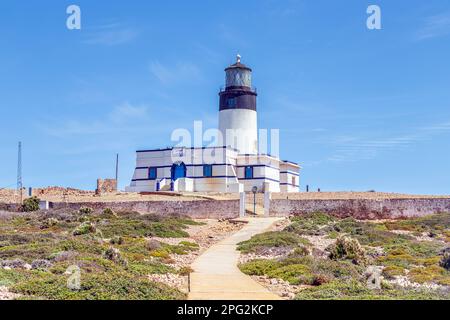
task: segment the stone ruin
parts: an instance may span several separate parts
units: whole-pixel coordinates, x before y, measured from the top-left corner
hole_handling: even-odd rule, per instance
[[[98,195],[106,193],[113,193],[117,192],[118,188],[117,187],[117,180],[115,179],[97,179],[97,185],[96,194]]]

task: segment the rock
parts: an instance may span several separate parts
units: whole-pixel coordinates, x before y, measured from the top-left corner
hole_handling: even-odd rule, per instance
[[[61,251],[63,252],[58,252],[53,258],[54,261],[57,262],[61,262],[71,260],[78,255],[78,253],[73,251]]]
[[[1,267],[8,270],[15,269],[24,269],[25,263],[23,260],[19,259],[14,259],[16,260],[6,260],[0,261],[0,267]],[[7,269],[8,268],[10,269]]]
[[[50,261],[41,259],[40,259],[33,261],[31,265],[31,269],[36,270],[46,270],[52,266],[52,264]]]

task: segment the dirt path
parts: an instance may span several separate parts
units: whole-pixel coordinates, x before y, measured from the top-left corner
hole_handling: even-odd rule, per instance
[[[239,253],[236,249],[236,245],[240,242],[250,239],[254,235],[264,232],[270,228],[273,224],[283,219],[277,218],[247,218],[248,224],[239,231],[210,248],[205,252],[193,263],[192,267],[195,271],[191,275],[191,291],[189,295],[189,300],[277,300],[281,298],[269,291],[250,277],[242,273],[237,266],[239,258]]]

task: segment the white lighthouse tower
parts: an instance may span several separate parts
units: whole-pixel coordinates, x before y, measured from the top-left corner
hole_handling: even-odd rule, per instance
[[[220,92],[219,125],[219,129],[222,134],[224,141],[224,146],[228,146],[237,150],[241,154],[245,154],[254,155],[258,154],[258,135],[257,118],[256,101],[257,93],[252,87],[252,69],[242,64],[240,55],[237,55],[237,62],[225,69],[226,75],[226,88]]]

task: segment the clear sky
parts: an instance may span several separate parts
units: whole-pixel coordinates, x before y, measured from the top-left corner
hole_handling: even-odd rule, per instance
[[[12,186],[16,183],[17,141],[23,141],[23,165],[24,185],[33,187],[55,185],[94,189],[97,177],[113,177],[116,152],[121,156],[120,186],[124,187],[132,177],[135,161],[135,150],[171,146],[170,133],[177,128],[193,128],[193,120],[203,120],[206,127],[217,127],[218,91],[224,82],[224,68],[234,62],[237,52],[243,56],[242,61],[253,68],[254,84],[258,89],[259,125],[264,128],[281,128],[281,158],[302,163],[302,190],[308,183],[313,189],[365,191],[369,190],[434,194],[449,194],[450,190],[450,6],[449,0],[371,0],[319,0],[163,1],[49,0],[35,1],[1,0],[0,6],[0,187]],[[80,5],[82,13],[82,30],[66,29],[66,8],[71,4]],[[382,30],[367,30],[367,6],[378,4],[382,11]]]

